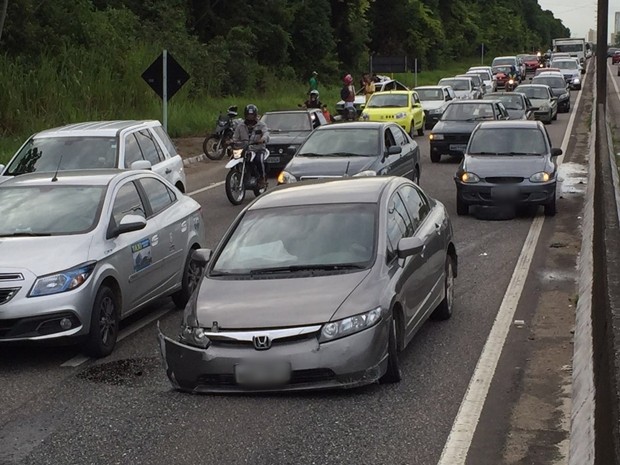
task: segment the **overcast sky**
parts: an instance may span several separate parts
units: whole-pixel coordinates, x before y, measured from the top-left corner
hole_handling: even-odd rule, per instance
[[[555,17],[561,19],[564,25],[570,29],[572,37],[586,37],[589,29],[596,29],[596,12],[597,0],[578,0],[574,1],[560,0],[537,0],[543,9],[552,11]],[[609,33],[614,32],[614,13],[620,10],[620,0],[608,0],[609,10],[608,33],[607,37],[609,41]]]

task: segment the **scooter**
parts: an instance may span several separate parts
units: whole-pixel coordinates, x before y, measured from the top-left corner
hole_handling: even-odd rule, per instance
[[[240,205],[245,199],[246,190],[252,190],[255,196],[257,197],[264,193],[268,188],[267,184],[259,187],[259,181],[262,176],[257,171],[253,162],[257,156],[263,156],[263,163],[269,156],[269,151],[266,149],[255,149],[251,143],[243,147],[233,147],[231,160],[225,166],[229,171],[226,178],[225,185],[226,194],[229,201],[234,205]],[[254,135],[260,137],[263,132],[255,130]]]

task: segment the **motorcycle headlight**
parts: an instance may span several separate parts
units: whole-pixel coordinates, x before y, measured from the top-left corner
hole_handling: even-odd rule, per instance
[[[465,172],[461,174],[460,178],[463,183],[478,183],[480,180],[479,176],[474,173],[469,172]]]
[[[407,116],[405,112],[398,112],[400,113],[396,113],[394,116],[395,119],[402,119],[406,117]]]
[[[431,133],[429,136],[429,138],[431,141],[436,140],[434,141],[444,140],[444,135],[442,134],[435,134]]]
[[[544,172],[539,172],[532,175],[529,179],[531,182],[538,183],[547,182],[551,179],[551,175],[549,173],[542,171]]]
[[[243,149],[233,149],[233,159],[237,159],[241,158],[243,151]]]
[[[327,342],[346,336],[362,331],[376,324],[381,319],[381,308],[379,307],[368,312],[325,324],[322,328],[319,338],[319,343]]]
[[[92,273],[97,263],[93,261],[78,266],[68,270],[44,276],[37,278],[29,295],[29,297],[45,296],[69,291],[77,288],[84,284]]]
[[[297,180],[295,176],[285,171],[282,171],[278,176],[278,184],[282,184],[293,183],[297,182]]]
[[[353,177],[364,177],[377,176],[377,173],[373,170],[364,170],[352,176]]]
[[[182,343],[192,346],[200,348],[205,349],[210,345],[210,341],[206,335],[204,328],[182,325],[181,332],[179,338]]]
[[[512,79],[511,79],[507,82],[512,85],[513,83],[514,85],[514,80]]]

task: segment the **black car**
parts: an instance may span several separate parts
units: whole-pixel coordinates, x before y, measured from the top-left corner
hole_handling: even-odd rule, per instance
[[[570,112],[570,87],[562,76],[558,73],[542,73],[532,79],[532,84],[542,84],[547,85],[551,88],[553,96],[557,98],[558,112]]]
[[[510,92],[502,91],[492,92],[484,95],[483,99],[488,100],[498,100],[502,102],[508,113],[510,120],[521,120],[534,119],[533,110],[533,106],[529,99],[525,94],[512,91]]]
[[[291,152],[299,148],[308,135],[317,127],[328,123],[320,109],[300,109],[296,110],[271,111],[264,114],[261,119],[268,127],[270,134],[270,139],[267,147],[270,152],[270,156],[266,159],[267,169],[270,171],[279,171],[289,162],[292,157]]]
[[[417,183],[420,175],[420,157],[418,144],[396,123],[370,122],[352,122],[322,126],[311,133],[278,177],[278,184],[285,184],[312,179],[335,178],[354,176],[398,175],[408,177]]]
[[[509,121],[507,122],[485,122],[480,124],[472,134],[463,159],[457,171],[455,178],[457,192],[456,199],[458,215],[467,215],[471,205],[543,205],[545,216],[553,216],[556,212],[556,189],[557,167],[556,157],[562,154],[562,149],[552,148],[549,136],[541,121]]]
[[[442,155],[460,156],[464,153],[471,134],[474,129],[482,120],[509,120],[509,115],[501,100],[457,100],[450,103],[430,135],[430,158],[433,163],[439,162]]]

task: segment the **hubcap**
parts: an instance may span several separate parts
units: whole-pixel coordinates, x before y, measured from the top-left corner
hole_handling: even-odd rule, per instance
[[[219,139],[210,139],[207,143],[207,149],[209,153],[210,154],[215,155],[219,153],[221,149],[221,140]]]
[[[447,269],[446,284],[446,299],[447,305],[451,313],[453,303],[454,283],[454,279],[452,269],[452,264],[450,259]]]
[[[190,296],[196,288],[201,275],[201,268],[197,263],[192,261],[189,266],[187,280],[187,286]]]
[[[116,331],[117,324],[115,316],[115,304],[111,297],[106,297],[101,301],[100,308],[100,334],[103,344],[107,345],[113,337]]]
[[[236,200],[241,200],[243,193],[244,189],[243,184],[241,179],[241,175],[239,172],[235,172],[231,177],[231,190],[236,197]]]

